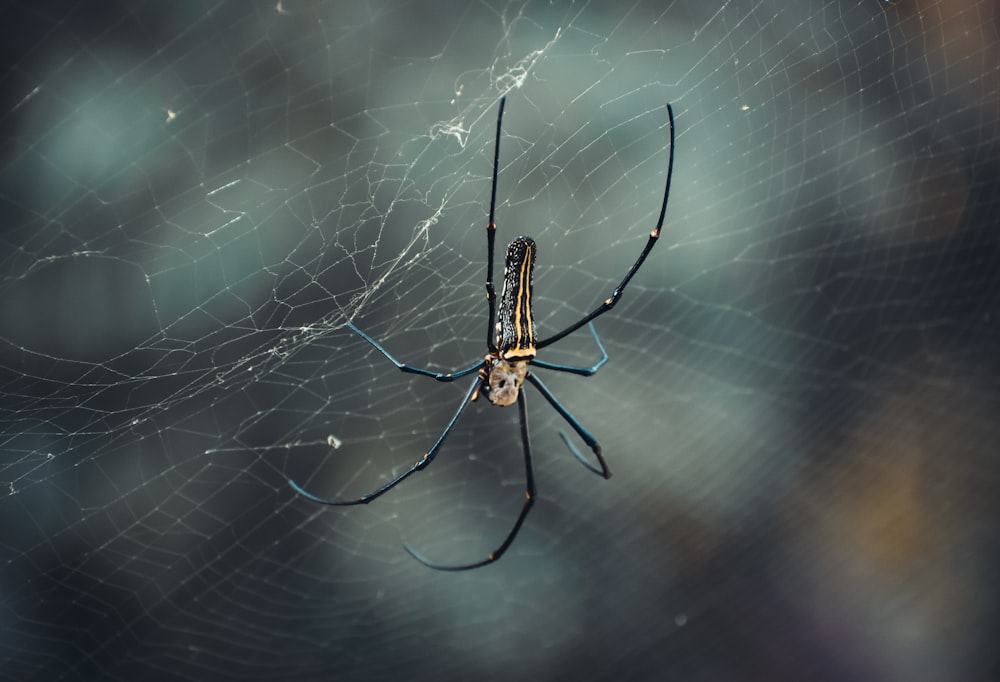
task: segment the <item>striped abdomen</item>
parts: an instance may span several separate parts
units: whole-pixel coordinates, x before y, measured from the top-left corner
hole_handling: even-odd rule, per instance
[[[526,236],[521,236],[516,238],[509,244],[505,260],[504,280],[497,318],[497,346],[502,358],[509,360],[534,358],[536,352],[535,345],[536,341],[532,310],[532,278],[536,247],[534,240]]]

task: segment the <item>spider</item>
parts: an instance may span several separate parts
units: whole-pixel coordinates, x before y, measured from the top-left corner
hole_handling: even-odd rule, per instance
[[[613,308],[659,238],[668,201],[674,158],[674,117],[671,105],[666,104],[670,143],[665,189],[658,220],[639,256],[610,296],[583,318],[541,341],[537,341],[532,308],[532,276],[536,253],[536,242],[528,236],[517,236],[507,247],[502,291],[498,307],[493,282],[494,245],[496,232],[495,209],[501,128],[506,97],[501,97],[499,104],[494,151],[489,219],[486,227],[487,249],[487,276],[485,286],[488,306],[487,353],[484,359],[469,367],[450,373],[441,373],[404,364],[391,355],[381,344],[350,322],[346,325],[403,372],[429,377],[441,382],[451,382],[474,373],[475,377],[461,403],[442,433],[428,451],[408,469],[384,485],[356,499],[337,500],[318,497],[290,479],[289,483],[299,494],[316,503],[333,506],[367,504],[389,491],[413,474],[428,467],[470,402],[485,394],[491,403],[498,406],[518,405],[520,431],[524,460],[526,483],[525,499],[517,519],[500,545],[483,559],[470,563],[449,566],[435,563],[404,543],[404,548],[413,558],[431,568],[446,571],[460,571],[478,568],[497,561],[514,541],[536,499],[525,394],[522,389],[525,380],[533,386],[591,449],[599,465],[595,467],[584,457],[563,432],[559,435],[572,454],[589,470],[608,479],[611,473],[597,441],[556,398],[528,366],[587,377],[596,373],[609,358],[591,321]],[[589,368],[551,363],[536,359],[536,352],[560,340],[583,326],[587,326],[601,355],[600,359]]]

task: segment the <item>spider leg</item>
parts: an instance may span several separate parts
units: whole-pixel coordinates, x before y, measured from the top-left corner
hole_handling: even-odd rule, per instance
[[[450,382],[479,370],[486,362],[481,361],[470,367],[451,373],[442,373],[415,367],[402,363],[395,358],[383,347],[376,341],[352,323],[348,321],[347,326],[370,344],[391,362],[400,370],[404,372],[430,377],[442,382]]]
[[[487,279],[485,284],[489,311],[487,334],[487,348],[492,353],[496,353],[495,330],[496,296],[493,281],[494,249],[496,228],[495,215],[495,206],[496,200],[500,141],[502,120],[506,97],[501,97],[498,110],[494,154],[490,208],[487,229]]]
[[[587,323],[600,352],[602,356],[600,360],[590,367],[582,367],[563,365],[532,359],[532,366],[584,376],[591,376],[596,373],[601,366],[608,360],[608,356],[600,340],[592,323]]]
[[[477,376],[460,405],[445,429],[431,448],[416,462],[407,470],[388,483],[356,499],[337,500],[320,497],[306,490],[294,480],[289,479],[289,483],[293,489],[301,495],[316,503],[333,506],[345,506],[367,504],[393,488],[411,475],[426,468],[434,459],[439,449],[463,413],[482,380]]]
[[[671,104],[667,104],[669,127],[670,146],[667,175],[664,196],[658,220],[654,229],[650,232],[648,240],[644,248],[623,279],[614,290],[609,298],[605,299],[597,308],[577,322],[548,338],[536,343],[536,349],[541,349],[561,339],[614,307],[617,303],[627,285],[643,263],[660,236],[660,232],[665,218],[665,213],[669,196],[674,160],[674,116]]]
[[[555,397],[538,378],[529,373],[526,379],[535,386],[544,397],[567,422],[579,436],[591,449],[600,464],[600,468],[595,467],[586,460],[564,433],[560,432],[560,435],[574,456],[589,470],[607,479],[611,477],[612,473],[603,457],[601,446],[596,440]]]
[[[455,565],[445,565],[432,562],[414,549],[404,543],[404,548],[414,559],[431,568],[444,571],[462,571],[478,568],[494,562],[499,559],[514,541],[536,498],[536,491],[534,479],[527,416],[525,394],[523,390],[518,393],[518,401],[520,428],[524,454],[526,481],[525,499],[520,512],[513,526],[501,544],[483,560],[467,564]]]

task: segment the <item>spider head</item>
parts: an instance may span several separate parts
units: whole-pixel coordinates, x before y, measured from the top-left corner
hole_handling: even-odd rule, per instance
[[[498,359],[491,364],[487,378],[489,399],[495,406],[508,406],[515,403],[527,373],[528,360],[511,360]]]

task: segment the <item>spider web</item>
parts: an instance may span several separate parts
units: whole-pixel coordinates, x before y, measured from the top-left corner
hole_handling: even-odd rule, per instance
[[[950,0],[715,3],[332,3],[281,1],[277,3],[4,3],[0,289],[0,678],[13,680],[256,679],[651,679],[996,680],[998,483],[998,142],[1000,138],[1000,19],[995,2]],[[441,574],[415,563],[399,546],[403,540],[442,563],[479,560],[503,538],[523,500],[524,474],[515,411],[472,404],[431,467],[370,506],[334,509],[310,504],[287,486],[291,476],[320,496],[356,497],[404,470],[437,439],[467,386],[404,375],[344,326],[351,319],[404,362],[446,372],[473,364],[485,353],[485,227],[497,100],[507,94],[498,195],[498,251],[518,233],[536,238],[535,312],[540,338],[568,325],[606,298],[642,248],[660,204],[668,154],[665,102],[677,111],[676,172],[663,237],[617,307],[595,323],[611,359],[594,378],[544,374],[548,386],[601,442],[615,477],[605,482],[576,463],[559,440],[566,425],[530,387],[527,392],[539,502],[500,563],[471,573]],[[598,352],[584,330],[545,350],[544,360],[589,366]]]

